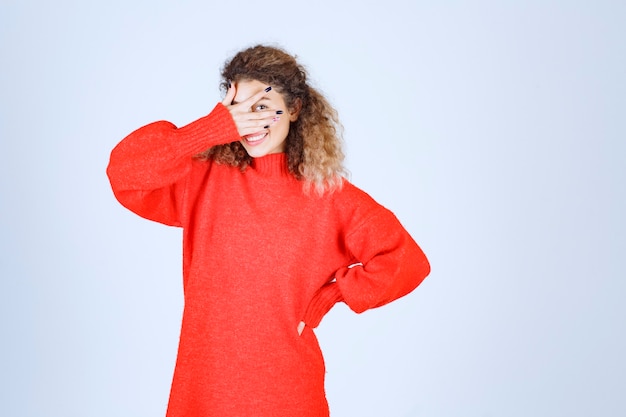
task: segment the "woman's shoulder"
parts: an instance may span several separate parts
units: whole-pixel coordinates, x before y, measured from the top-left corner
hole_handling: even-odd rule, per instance
[[[343,179],[342,186],[332,194],[333,205],[343,213],[353,217],[366,217],[374,213],[388,210],[374,199],[370,194],[355,185],[347,179]]]
[[[377,204],[373,197],[365,191],[355,185],[346,178],[342,178],[342,182],[340,186],[337,191],[333,194],[336,199],[347,204],[355,203],[356,202],[366,204]]]
[[[396,216],[392,211],[375,200],[370,194],[346,180],[345,180],[340,191],[336,193],[333,205],[337,218],[347,234],[365,230],[368,233],[385,233],[395,230],[400,230],[401,226]]]

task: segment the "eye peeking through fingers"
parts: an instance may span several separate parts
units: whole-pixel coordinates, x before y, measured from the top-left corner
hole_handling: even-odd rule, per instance
[[[254,106],[254,111],[262,111],[268,109],[268,107],[266,105],[262,104],[258,104]]]

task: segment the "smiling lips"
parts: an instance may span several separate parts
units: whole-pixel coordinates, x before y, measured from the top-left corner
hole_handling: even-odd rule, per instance
[[[256,145],[262,142],[268,134],[268,132],[263,132],[255,134],[244,136],[244,140],[250,145]]]

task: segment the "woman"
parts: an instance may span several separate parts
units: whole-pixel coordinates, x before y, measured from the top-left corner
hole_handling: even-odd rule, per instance
[[[154,122],[132,133],[113,149],[107,172],[115,195],[122,204],[139,215],[158,222],[183,228],[183,277],[185,301],[178,354],[167,412],[168,417],[221,416],[254,416],[317,417],[330,415],[324,391],[324,362],[313,329],[336,302],[344,302],[357,313],[380,306],[411,292],[430,272],[426,257],[393,214],[342,177],[344,173],[336,112],[318,92],[308,85],[306,71],[292,56],[275,47],[257,46],[239,52],[226,64],[222,72],[225,97],[208,115],[180,128],[166,121]]]

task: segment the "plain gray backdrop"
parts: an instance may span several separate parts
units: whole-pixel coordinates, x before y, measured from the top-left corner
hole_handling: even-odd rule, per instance
[[[343,121],[351,180],[395,213],[430,258],[433,272],[415,292],[391,305],[356,316],[343,304],[331,311],[317,331],[327,362],[327,391],[333,417],[626,416],[625,262],[626,206],[626,4],[622,1],[334,1],[284,2],[7,0],[0,7],[0,377],[0,414],[6,416],[164,416],[175,358],[182,307],[180,230],[143,220],[121,207],[112,196],[105,173],[110,149],[132,130],[160,118],[182,125],[208,113],[221,98],[218,88],[220,65],[237,50],[261,42],[277,44],[298,55],[309,70],[313,82],[337,108]]]

